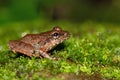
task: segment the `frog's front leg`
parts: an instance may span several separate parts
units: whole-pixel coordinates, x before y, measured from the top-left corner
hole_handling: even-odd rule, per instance
[[[8,43],[9,49],[11,49],[14,53],[18,53],[16,52],[21,53],[30,57],[34,56],[33,52],[34,54],[34,49],[32,45],[31,47],[31,45],[18,40],[13,40],[9,41],[9,45]]]
[[[56,58],[54,57],[52,57],[46,52],[42,49],[41,50],[40,48],[39,53],[42,57],[47,58],[52,60],[56,60]]]

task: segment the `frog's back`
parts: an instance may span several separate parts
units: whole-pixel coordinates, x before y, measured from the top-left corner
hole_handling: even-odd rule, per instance
[[[45,41],[46,39],[47,38],[43,35],[37,34],[28,34],[26,35],[22,38],[20,40],[26,43],[32,44],[36,44],[36,43]]]

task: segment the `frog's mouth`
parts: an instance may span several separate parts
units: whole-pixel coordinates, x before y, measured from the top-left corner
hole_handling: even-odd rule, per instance
[[[64,35],[63,39],[61,39],[61,43],[71,37],[69,36],[72,35],[68,32],[67,31]]]
[[[56,44],[59,44],[67,40],[70,36],[70,34],[65,37],[61,37],[60,39],[56,40]]]
[[[69,37],[67,37],[63,39],[59,42],[61,43],[67,40]]]

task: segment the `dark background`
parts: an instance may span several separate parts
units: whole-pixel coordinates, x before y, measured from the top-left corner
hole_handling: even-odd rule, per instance
[[[120,21],[120,0],[0,0],[0,24],[3,23],[14,21],[25,21],[37,19],[44,19],[52,21],[60,20],[64,20],[76,22],[81,22],[89,20],[100,22],[106,22],[119,23]]]

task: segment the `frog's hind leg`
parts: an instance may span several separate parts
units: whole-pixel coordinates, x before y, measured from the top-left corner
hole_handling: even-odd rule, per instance
[[[10,43],[8,44],[10,49],[15,53],[19,52],[20,53],[26,55],[30,57],[34,56],[33,52],[34,54],[34,50],[33,46],[32,46],[29,44],[25,43],[21,41],[16,40],[12,40],[8,42]]]

